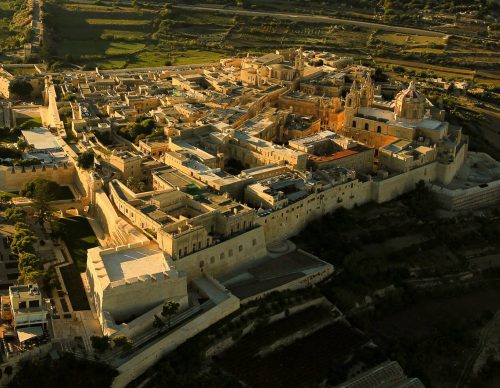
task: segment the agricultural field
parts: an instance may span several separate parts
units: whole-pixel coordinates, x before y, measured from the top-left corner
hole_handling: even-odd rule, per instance
[[[19,29],[13,23],[14,16],[17,8],[16,6],[16,2],[9,0],[0,0],[0,55],[5,50],[14,48],[14,47],[18,46],[19,38]]]
[[[213,11],[199,11],[174,8],[165,13],[155,3],[143,4],[138,7],[121,5],[113,6],[70,2],[47,4],[50,16],[46,22],[52,30],[56,59],[72,63],[95,65],[105,68],[160,66],[174,64],[209,63],[228,56],[265,53],[276,49],[301,46],[307,49],[325,50],[354,56],[358,60],[370,55],[391,64],[405,61],[420,64],[414,68],[436,68],[434,73],[438,76],[452,76],[469,78],[473,68],[492,73],[481,77],[482,82],[497,85],[495,68],[500,62],[500,55],[494,43],[466,37],[434,37],[368,29],[355,26],[318,23],[269,17],[235,15]]]
[[[68,3],[61,4],[52,3],[47,5],[49,17],[47,23],[53,32],[55,55],[58,59],[79,64],[95,64],[104,68],[121,67],[161,66],[167,64],[185,64],[217,61],[223,57],[233,55],[243,55],[248,52],[258,54],[275,49],[299,46],[336,51],[356,52],[365,48],[368,32],[346,26],[334,26],[327,24],[297,23],[293,21],[259,17],[235,16],[224,14],[173,9],[168,17],[168,27],[161,26],[163,19],[158,18],[158,9],[152,8],[114,7],[103,5]]]

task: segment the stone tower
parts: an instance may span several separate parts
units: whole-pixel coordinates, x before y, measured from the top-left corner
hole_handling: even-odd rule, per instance
[[[411,81],[408,88],[398,93],[395,99],[394,115],[396,120],[411,121],[418,121],[423,119],[425,112],[426,98],[421,93],[416,90],[415,83]]]
[[[360,105],[360,93],[357,86],[357,82],[354,80],[350,90],[345,99],[345,119],[346,125],[350,126],[350,122],[351,123],[354,116],[358,113]]]
[[[360,92],[360,106],[364,107],[368,107],[372,105],[372,103],[374,96],[374,89],[375,87],[373,81],[370,76],[369,74],[361,83]]]

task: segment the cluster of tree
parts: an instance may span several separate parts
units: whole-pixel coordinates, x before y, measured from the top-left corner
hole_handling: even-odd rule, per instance
[[[28,224],[19,221],[15,226],[15,230],[10,247],[12,252],[16,254],[18,258],[18,267],[20,275],[18,281],[25,284],[36,283],[42,274],[42,263],[35,253],[34,244],[37,240],[34,234],[30,230]]]
[[[137,142],[142,139],[146,138],[154,133],[152,132],[156,127],[155,120],[148,118],[138,118],[135,123],[132,123],[126,126],[119,129],[118,134],[128,140],[133,142]]]
[[[116,370],[106,364],[94,362],[86,360],[77,359],[70,354],[66,353],[58,360],[53,360],[49,357],[45,358],[22,361],[19,370],[8,385],[9,388],[18,388],[32,386],[34,381],[36,381],[36,386],[40,388],[67,387],[77,388],[98,387],[110,387],[114,378],[117,374]]]
[[[167,319],[168,328],[170,328],[171,324],[171,318],[177,313],[180,306],[178,302],[168,301],[163,305],[161,314],[162,316],[163,317]],[[154,315],[153,327],[160,329],[164,327],[165,323],[162,318],[161,319],[158,315]]]
[[[113,144],[112,138],[110,132],[102,132],[98,130],[93,130],[92,132],[95,136],[99,142],[106,146]]]
[[[18,127],[12,128],[4,127],[0,127],[0,138],[4,139],[7,138],[16,138],[20,136],[21,134],[20,128]]]
[[[154,40],[158,40],[161,38],[166,38],[170,32],[171,27],[175,23],[174,18],[174,13],[172,9],[171,4],[165,3],[162,9],[154,19],[152,25],[155,32],[152,36]]]
[[[18,96],[22,98],[26,98],[30,97],[30,96],[33,91],[33,87],[29,81],[23,78],[16,78],[16,79],[12,81],[9,85],[9,92]]]
[[[0,159],[12,159],[17,160],[21,158],[22,156],[22,151],[18,149],[13,147],[3,146],[4,145],[0,146]]]
[[[4,213],[5,218],[8,222],[13,223],[24,221],[26,216],[26,212],[21,208],[19,207],[13,206],[8,208],[7,208]]]
[[[95,351],[99,353],[103,353],[110,349],[112,344],[115,347],[122,349],[124,353],[131,351],[133,343],[131,339],[123,335],[119,335],[111,339],[109,336],[105,335],[103,336],[93,336],[90,338],[92,346]]]
[[[414,190],[403,197],[403,201],[411,210],[416,217],[424,221],[428,221],[434,218],[435,212],[436,207],[437,209],[437,204],[435,196],[427,186],[423,180],[420,180],[416,185]]]
[[[145,183],[133,177],[129,177],[126,182],[126,186],[134,192],[137,193],[143,192],[144,191],[146,187]]]
[[[78,156],[77,161],[78,166],[85,170],[88,170],[92,168],[94,164],[94,153],[91,151],[85,151]]]
[[[157,364],[151,371],[153,377],[146,384],[147,388],[165,387],[190,388],[194,387],[215,388],[234,388],[242,386],[234,378],[224,373],[212,365],[210,368],[203,368],[203,354],[201,350],[201,345],[198,336],[190,339],[180,346]]]
[[[23,187],[20,191],[20,195],[32,199],[33,203],[33,207],[40,223],[42,225],[49,215],[51,210],[50,202],[56,200],[61,189],[61,187],[56,182],[41,178],[37,178],[25,183]]]

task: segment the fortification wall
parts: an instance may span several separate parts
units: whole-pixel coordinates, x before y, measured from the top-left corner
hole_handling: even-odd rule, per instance
[[[215,277],[246,266],[263,257],[267,254],[266,245],[266,237],[264,234],[264,228],[258,227],[222,242],[174,261],[176,269],[187,273],[188,280],[194,279],[205,273],[209,274]]]
[[[381,203],[389,201],[401,195],[414,189],[417,183],[421,180],[427,183],[435,181],[437,176],[437,162],[434,162],[427,165],[414,169],[410,171],[392,176],[382,180],[373,182],[372,200],[378,203]]]
[[[130,224],[118,214],[113,205],[106,194],[102,189],[97,189],[94,194],[94,209],[96,217],[100,223],[105,233],[113,240],[116,245],[125,245],[138,242],[147,242],[150,240]]]
[[[463,144],[459,151],[456,153],[455,158],[453,162],[449,164],[438,164],[437,171],[437,180],[441,183],[445,185],[449,184],[453,179],[456,174],[463,164],[467,156],[468,150],[468,144]]]
[[[268,244],[274,242],[283,240],[297,234],[312,221],[341,207],[349,209],[357,205],[361,205],[370,201],[372,196],[372,181],[362,182],[358,180],[354,180],[311,195],[284,208],[276,210],[265,216],[257,217],[256,221],[264,227],[266,237]]]
[[[69,185],[73,183],[76,169],[73,163],[68,163],[63,166],[49,165],[45,166],[17,167],[0,166],[0,187],[5,191],[19,191],[25,183],[33,179],[40,178],[51,180],[63,185]]]
[[[144,350],[127,361],[118,368],[119,375],[115,379],[112,385],[113,388],[122,388],[138,377],[157,362],[160,358],[173,350],[186,341],[230,314],[239,309],[240,305],[239,299],[232,295],[229,298],[202,314],[193,319],[156,342],[144,348]]]

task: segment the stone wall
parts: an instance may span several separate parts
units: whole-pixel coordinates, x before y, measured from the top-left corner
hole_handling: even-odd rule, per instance
[[[500,180],[473,187],[462,189],[457,189],[453,190],[440,186],[433,185],[431,188],[434,193],[440,205],[444,208],[450,210],[466,210],[484,207],[500,203]]]
[[[396,174],[385,179],[373,182],[373,187],[372,200],[378,203],[381,203],[389,201],[401,195],[414,189],[417,183],[421,180],[427,183],[435,181],[437,177],[437,161],[429,164],[412,170],[405,173]]]
[[[229,298],[166,335],[166,336],[144,348],[144,350],[127,361],[118,368],[119,375],[115,379],[112,386],[114,388],[120,388],[124,387],[143,373],[159,361],[163,356],[172,351],[187,340],[194,336],[240,308],[239,299],[232,295]]]
[[[264,228],[258,227],[235,236],[229,239],[184,257],[174,262],[176,269],[187,273],[189,280],[196,278],[206,273],[216,277],[237,269],[245,267],[263,257],[267,254],[266,245],[266,238],[264,234]]]
[[[69,162],[65,165],[56,165],[21,167],[14,167],[0,166],[0,186],[3,191],[19,191],[26,182],[38,178],[42,178],[54,181],[63,185],[68,185],[72,184],[75,178],[75,165]]]
[[[94,191],[94,213],[104,231],[113,241],[117,245],[125,245],[132,243],[150,241],[147,237],[121,217],[116,210],[106,194],[102,189]]]
[[[439,163],[437,167],[437,180],[441,183],[445,185],[449,184],[453,179],[460,168],[463,164],[467,156],[468,152],[468,144],[464,143],[461,147],[456,153],[455,158],[453,162],[448,164],[443,164]]]
[[[372,198],[372,181],[363,182],[358,180],[353,181],[338,185],[321,192],[313,193],[307,197],[288,206],[274,211],[266,216],[257,217],[256,222],[264,227],[267,243],[284,240],[292,236],[297,234],[312,221],[341,207],[349,209],[356,205],[360,205],[369,202]]]

